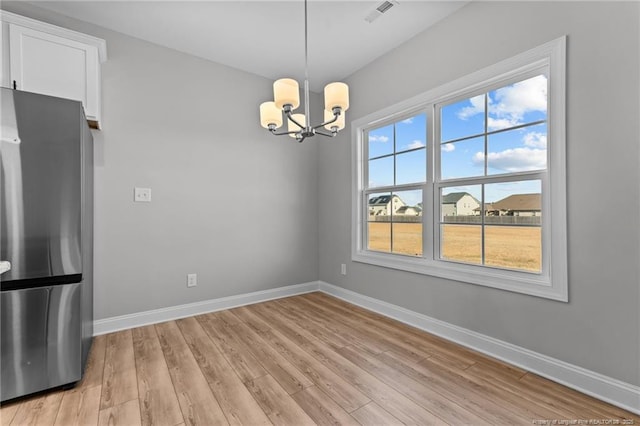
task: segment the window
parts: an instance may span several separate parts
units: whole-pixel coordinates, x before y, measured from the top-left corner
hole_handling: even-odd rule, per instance
[[[413,214],[422,203],[422,188],[426,180],[426,114],[422,113],[393,123],[372,129],[367,131],[367,168],[368,176],[365,194],[369,211],[367,227],[367,250],[395,253],[413,256],[422,256],[422,221]],[[379,187],[384,188],[385,192],[380,192]]]
[[[564,109],[565,38],[561,38],[485,69],[354,122],[353,227],[352,260],[560,300],[567,301]]]
[[[440,173],[435,179],[441,202],[441,211],[437,235],[439,259],[530,272],[542,272],[542,196],[542,181],[545,177],[547,168],[547,90],[548,84],[547,65],[531,71],[532,76],[518,76],[500,83],[500,87],[468,98],[435,104],[436,121],[440,123],[436,150],[439,154]],[[456,209],[455,217],[447,214],[452,203],[462,204],[463,209]]]

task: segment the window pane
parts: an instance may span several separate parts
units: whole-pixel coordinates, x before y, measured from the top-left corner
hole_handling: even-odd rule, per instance
[[[547,165],[547,128],[546,124],[539,124],[502,132],[488,136],[488,174],[497,174],[546,169]]]
[[[441,166],[441,180],[465,177],[480,176],[484,175],[484,137],[480,137],[454,143],[442,144],[440,148]]]
[[[376,251],[389,252],[391,251],[391,222],[368,222],[368,240],[367,249]]]
[[[525,225],[541,225],[541,180],[530,180],[526,181],[509,182],[490,184],[485,185],[485,215],[488,217],[486,223],[496,224],[497,223],[508,225],[520,224]],[[494,217],[496,219],[488,219]]]
[[[412,151],[396,155],[396,185],[423,182],[426,180],[426,149],[423,148],[416,151]]]
[[[392,197],[390,193],[380,193],[378,194],[370,194],[368,198],[368,220],[371,221],[376,220],[375,217],[378,216],[383,216],[387,218],[383,221],[389,221],[392,213],[392,202],[391,204]]]
[[[369,188],[393,185],[394,181],[394,157],[390,156],[374,160],[369,160],[369,179],[368,186]]]
[[[371,250],[391,252],[391,221],[392,197],[391,193],[379,193],[377,194],[370,194],[368,198],[368,237],[367,248]]]
[[[480,223],[481,189],[481,185],[470,185],[470,186],[446,188],[442,189],[441,198],[441,208],[440,213],[442,222],[451,223]]]
[[[392,252],[397,253],[415,256],[422,256],[422,190],[413,190],[411,191],[401,191],[394,193],[394,199],[392,233]]]
[[[488,93],[488,104],[489,106],[487,126],[489,131],[509,128],[518,125],[547,119],[547,76],[540,75],[505,87],[503,87]]]
[[[416,216],[421,215],[422,209],[422,190],[411,190],[409,191],[402,191],[394,192],[394,205],[393,214],[399,216]]]
[[[469,225],[450,225],[446,224],[441,226],[441,259],[450,260],[468,263],[480,264],[482,260],[481,250],[481,226]]]
[[[394,132],[393,125],[389,125],[387,126],[369,131],[368,140],[369,158],[372,158],[393,153],[394,147]]]
[[[485,265],[536,272],[541,272],[541,227],[517,226],[485,226]]]
[[[422,224],[419,222],[415,223],[403,222],[392,222],[393,232],[393,253],[422,257]]]
[[[529,181],[508,182],[485,185],[485,265],[536,272],[541,270],[541,206],[541,180],[531,180]]]
[[[441,108],[441,142],[484,133],[485,129],[484,120],[485,113],[484,102],[484,95],[480,95]]]
[[[418,148],[426,146],[426,114],[423,113],[398,122],[395,125],[395,134],[396,152],[400,152],[406,150]]]

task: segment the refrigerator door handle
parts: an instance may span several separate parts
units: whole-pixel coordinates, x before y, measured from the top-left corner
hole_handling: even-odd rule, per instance
[[[11,263],[8,261],[0,261],[0,274],[2,274],[11,270]]]

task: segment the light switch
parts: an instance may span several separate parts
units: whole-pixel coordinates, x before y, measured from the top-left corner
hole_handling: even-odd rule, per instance
[[[134,190],[134,201],[137,202],[151,202],[151,189],[149,188],[143,188],[135,187]]]

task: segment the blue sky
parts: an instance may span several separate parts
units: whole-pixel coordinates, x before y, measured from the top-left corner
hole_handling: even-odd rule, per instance
[[[547,124],[528,124],[547,119],[547,77],[540,75],[475,97],[442,106],[440,115],[441,121],[440,158],[442,179],[481,176],[485,175],[484,165],[485,161],[484,136],[472,137],[484,133],[485,127],[490,132],[522,125],[526,126],[489,135],[487,141],[487,175],[542,169],[546,168]],[[424,182],[426,175],[426,141],[426,114],[420,114],[407,119],[369,132],[369,159],[395,153],[396,155],[369,161],[369,187]],[[497,201],[511,194],[540,192],[539,180],[506,184],[487,185],[485,189],[487,202]],[[399,194],[408,205],[414,205],[422,201],[419,192],[411,191],[411,193]],[[446,188],[445,193],[466,191],[480,199],[480,191],[478,186],[473,188],[457,187]],[[410,152],[402,152],[416,148],[423,148]],[[462,138],[466,139],[455,142],[448,142]]]

